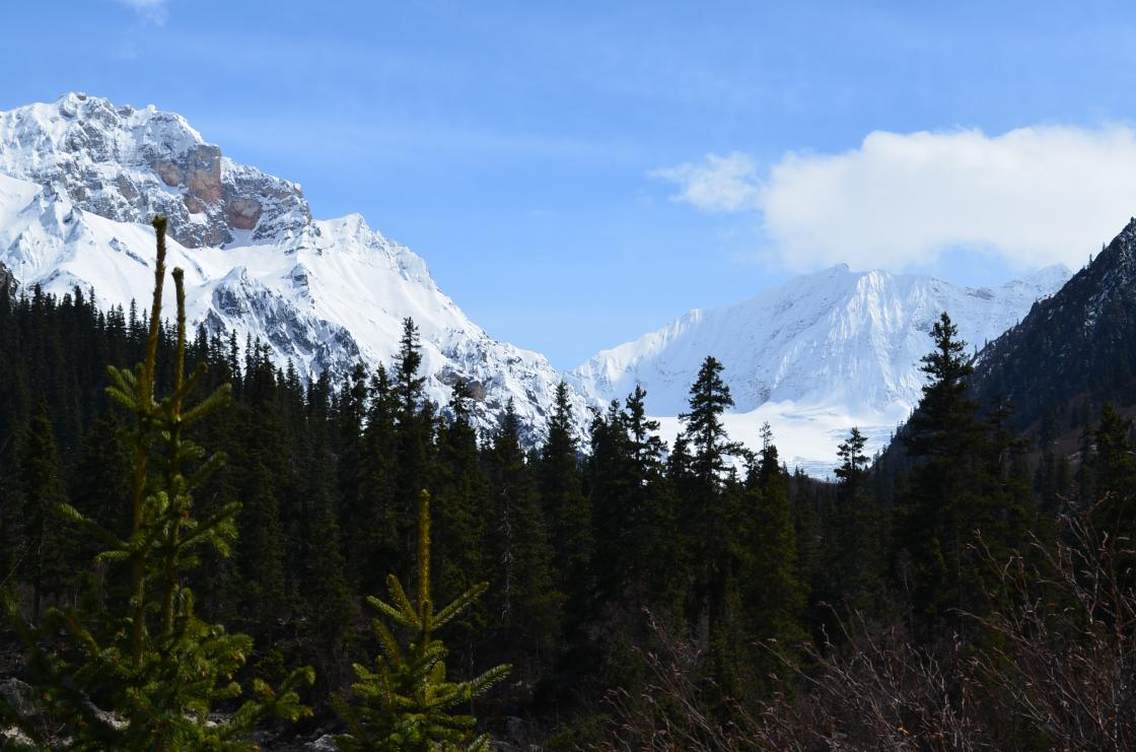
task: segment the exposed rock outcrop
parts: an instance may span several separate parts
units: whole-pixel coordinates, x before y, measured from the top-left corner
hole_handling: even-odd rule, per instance
[[[116,107],[105,99],[72,92],[53,104],[31,105],[0,114],[0,172],[53,187],[83,209],[117,221],[144,222],[158,212],[170,218],[170,234],[186,247],[224,246],[239,239],[257,241],[298,233],[311,222],[311,211],[298,185],[226,159],[218,146],[209,144],[179,115],[148,108]]]

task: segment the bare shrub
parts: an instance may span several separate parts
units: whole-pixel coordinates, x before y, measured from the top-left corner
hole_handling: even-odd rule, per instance
[[[1003,604],[987,616],[966,615],[976,627],[969,643],[957,638],[929,647],[917,645],[902,626],[871,627],[858,615],[844,631],[843,647],[805,645],[772,699],[720,702],[705,669],[705,656],[691,644],[656,628],[659,650],[642,653],[650,678],[641,693],[615,692],[609,697],[614,720],[602,752],[738,752],[758,749],[797,752],[977,752],[983,750],[1059,750],[1073,752],[1136,750],[1136,596],[1131,585],[1133,553],[1126,543],[1095,532],[1084,521],[1065,519],[1060,543],[1045,545],[1035,539],[1020,553],[999,562],[979,541],[978,551],[991,569],[990,602]]]
[[[1132,584],[1130,541],[1099,533],[1079,519],[1065,519],[1063,541],[1053,548],[1033,541],[1033,564],[1020,556],[1013,557],[1001,570],[1001,582],[1012,606],[976,620],[986,629],[988,646],[974,658],[976,679],[993,688],[1003,716],[1012,716],[1030,728],[1054,750],[1136,750],[1136,596]]]

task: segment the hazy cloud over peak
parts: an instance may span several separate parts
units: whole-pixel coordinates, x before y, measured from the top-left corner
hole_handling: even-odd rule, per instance
[[[701,210],[715,212],[734,212],[757,208],[759,193],[756,164],[749,156],[737,152],[721,156],[711,153],[700,163],[688,163],[652,171],[650,176],[677,184],[681,190],[671,198],[676,201],[689,204]]]

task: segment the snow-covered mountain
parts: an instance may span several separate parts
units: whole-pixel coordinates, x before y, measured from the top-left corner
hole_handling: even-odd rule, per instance
[[[640,382],[648,392],[648,408],[655,416],[675,416],[686,408],[689,389],[705,356],[711,353],[725,364],[724,377],[736,402],[736,414],[727,418],[733,436],[754,440],[762,420],[770,420],[783,453],[793,463],[821,473],[834,460],[835,446],[853,424],[867,430],[876,449],[918,401],[924,380],[917,366],[930,345],[928,330],[941,312],[947,311],[957,323],[961,334],[976,350],[1018,322],[1038,299],[1056,292],[1072,274],[1063,267],[1051,267],[996,288],[963,288],[931,277],[893,274],[881,271],[855,272],[842,265],[798,278],[747,301],[708,311],[694,310],[661,329],[597,355],[574,370],[574,381],[590,397],[604,401],[625,396]],[[663,421],[673,431],[677,423],[672,419]]]
[[[242,342],[247,334],[269,343],[279,364],[290,360],[308,377],[326,368],[340,373],[360,359],[372,364],[390,362],[397,349],[403,317],[411,316],[421,330],[428,396],[444,404],[456,378],[470,380],[477,398],[476,415],[482,428],[492,428],[510,398],[525,421],[541,431],[560,375],[542,355],[493,339],[438,288],[422,258],[371,229],[360,215],[314,221],[300,186],[227,159],[178,114],[114,105],[104,99],[73,92],[50,104],[35,104],[0,113],[0,260],[23,286],[37,285],[61,295],[78,285],[109,305],[145,300],[152,283],[153,232],[148,223],[156,212],[170,219],[169,265],[185,268],[189,318],[213,331],[234,329]],[[586,399],[574,393],[575,408],[584,415]]]

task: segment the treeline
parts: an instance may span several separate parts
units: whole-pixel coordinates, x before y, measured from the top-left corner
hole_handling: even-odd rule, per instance
[[[863,436],[854,429],[840,445],[836,484],[818,483],[784,467],[767,426],[757,452],[730,441],[721,417],[733,405],[720,362],[708,356],[692,386],[682,434],[668,447],[647,415],[642,388],[589,417],[583,446],[563,385],[558,392],[545,438],[533,448],[511,406],[492,435],[479,437],[470,420],[471,391],[459,382],[446,406],[425,399],[418,332],[408,319],[396,360],[368,371],[361,363],[339,382],[325,374],[306,384],[292,367],[278,368],[264,345],[197,329],[183,348],[187,370],[204,364],[203,392],[231,384],[232,402],[189,430],[194,442],[227,455],[227,462],[193,490],[193,515],[206,520],[239,502],[231,556],[209,548],[183,578],[201,618],[251,636],[255,649],[244,671],[273,684],[286,681],[296,666],[314,666],[316,681],[299,699],[317,710],[312,725],[334,723],[331,709],[357,677],[351,666],[376,652],[365,596],[385,592],[387,574],[415,581],[420,490],[432,499],[434,597],[443,604],[487,581],[486,595],[448,627],[449,666],[467,676],[500,662],[513,665],[510,679],[470,706],[491,728],[504,729],[506,717],[523,717],[532,739],[559,748],[592,747],[630,733],[623,748],[694,749],[693,742],[654,741],[627,719],[644,719],[649,705],[675,719],[692,706],[680,693],[652,697],[658,657],[683,644],[682,679],[704,709],[706,728],[690,732],[711,750],[717,722],[738,729],[735,713],[760,714],[764,703],[809,695],[810,678],[836,651],[857,649],[850,619],[870,630],[901,627],[914,649],[931,649],[955,639],[980,647],[989,636],[979,625],[1019,597],[999,567],[1038,541],[1043,553],[1063,540],[1058,518],[1088,516],[1094,530],[1131,540],[1136,476],[1130,425],[1107,409],[1076,465],[1045,447],[1040,457],[1005,428],[1005,413],[984,411],[969,396],[966,347],[945,315],[933,330],[924,399],[902,436],[907,460],[895,473],[872,472]],[[27,619],[37,622],[47,607],[125,599],[126,575],[92,558],[101,550],[57,517],[60,503],[122,537],[128,536],[132,458],[127,416],[106,397],[105,364],[127,365],[145,360],[150,322],[132,308],[104,310],[78,289],[62,299],[8,285],[0,293],[0,585],[18,593]],[[157,329],[154,387],[167,392],[178,384],[177,330],[165,324]],[[1046,733],[1024,723],[1019,748],[1045,748]]]

